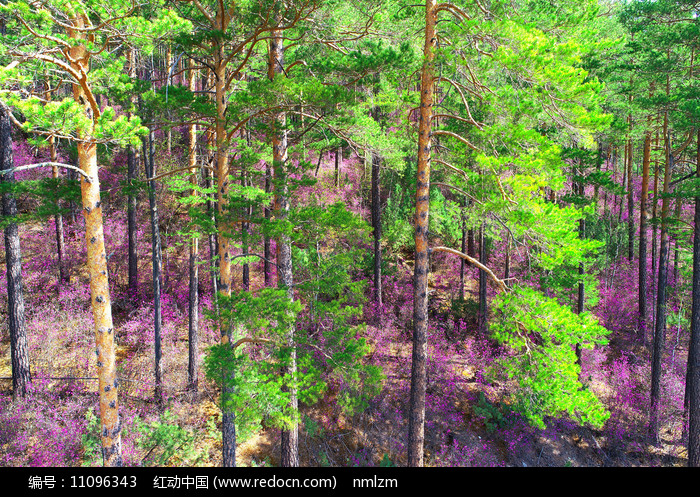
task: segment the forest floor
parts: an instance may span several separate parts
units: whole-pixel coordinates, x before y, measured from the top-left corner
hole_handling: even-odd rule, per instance
[[[546,419],[546,429],[535,428],[511,408],[512,383],[494,373],[501,348],[473,328],[473,316],[465,316],[466,323],[456,328],[451,311],[459,262],[436,256],[430,280],[429,381],[427,394],[425,462],[427,466],[686,466],[683,402],[687,340],[679,327],[669,324],[662,390],[661,444],[652,445],[647,434],[650,353],[632,334],[636,301],[633,281],[637,265],[611,264],[600,270],[600,301],[593,311],[610,331],[609,344],[583,351],[581,379],[601,400],[611,416],[601,429],[583,427],[568,419]],[[94,340],[80,223],[66,225],[67,258],[71,281],[57,289],[52,221],[21,227],[30,358],[34,382],[31,392],[22,402],[12,402],[10,354],[6,309],[5,264],[0,255],[0,466],[72,466],[101,464],[97,439]],[[160,406],[153,399],[153,312],[150,288],[150,233],[140,232],[140,304],[132,305],[124,295],[126,267],[125,214],[117,208],[106,219],[105,232],[108,248],[116,335],[124,459],[127,465],[221,466],[220,416],[217,391],[201,377],[197,400],[185,391],[188,359],[187,318],[187,280],[183,276],[186,246],[164,232],[163,340],[165,400]],[[346,414],[339,408],[337,386],[333,384],[318,403],[301,407],[300,456],[303,466],[402,466],[406,463],[407,408],[410,395],[411,353],[412,271],[409,253],[387,253],[389,271],[384,278],[384,308],[376,309],[367,302],[362,320],[372,352],[365,360],[382,368],[385,377],[381,391],[360,413]],[[279,430],[264,427],[238,446],[238,463],[243,466],[279,464]],[[220,336],[207,318],[200,322],[200,360]],[[212,299],[205,271],[200,271],[201,317]],[[476,269],[467,271],[466,293],[472,309],[476,298]],[[342,194],[356,195],[357,185],[350,185]],[[259,279],[261,267],[253,265],[250,273]],[[262,282],[254,279],[251,287],[260,287]]]
[[[448,344],[451,354],[432,349],[441,359],[442,368],[428,386],[429,404],[426,428],[426,465],[455,466],[685,466],[686,456],[683,429],[666,418],[659,447],[649,443],[644,432],[644,406],[620,405],[619,392],[602,377],[589,376],[588,386],[616,413],[600,431],[564,420],[550,420],[544,431],[528,425],[507,409],[508,384],[481,380],[480,362],[470,360],[476,347],[493,348],[493,344],[471,333]],[[370,359],[381,366],[386,376],[381,394],[362,412],[348,417],[339,410],[332,390],[316,405],[303,407],[300,429],[300,457],[303,466],[404,465],[403,441],[408,430],[405,416],[410,382],[411,345],[405,330],[370,323],[368,336],[384,338],[374,341]],[[123,385],[119,398],[128,425],[124,437],[134,437],[139,428],[133,419],[155,420],[168,410],[170,423],[190,432],[189,459],[175,455],[159,461],[156,454],[167,452],[167,447],[124,441],[131,452],[131,463],[175,465],[190,464],[217,466],[221,464],[221,445],[217,424],[221,422],[216,392],[211,385],[201,384],[199,398],[193,402],[184,388],[187,354],[186,328],[179,328],[169,338],[166,367],[167,397],[164,407],[158,407],[151,397],[152,346],[122,339],[117,351]],[[52,377],[88,377],[95,367],[84,360],[91,345],[88,315],[76,321],[65,321],[45,335],[41,346],[32,347],[33,364]],[[42,420],[40,410],[10,408],[0,414],[0,451],[7,465],[36,465],[31,449],[20,455],[7,432],[12,412],[18,413],[31,440],[39,436],[43,424],[54,422],[65,427],[71,423],[66,419]],[[93,381],[44,380],[28,402],[41,406],[68,399],[89,409],[94,404]],[[648,365],[649,351],[627,332],[614,332],[607,347],[583,355],[594,363],[592,368],[601,370],[627,357]],[[265,428],[239,446],[238,459],[242,466],[279,464],[279,431]],[[4,336],[0,348],[0,398],[11,396],[9,340]],[[128,330],[130,317],[138,310],[127,308],[116,316]],[[78,452],[82,464],[93,464],[84,442]],[[680,364],[684,361],[685,350],[680,345],[673,350]],[[65,416],[84,416],[84,410],[65,410]],[[430,408],[430,395],[440,399],[441,405]],[[434,301],[450,298],[437,289]],[[640,391],[645,380],[641,378],[634,390]],[[39,337],[30,335],[30,342],[37,343]],[[75,329],[87,332],[76,338]],[[88,435],[89,427],[83,428],[82,436]],[[471,280],[466,291],[475,289]]]

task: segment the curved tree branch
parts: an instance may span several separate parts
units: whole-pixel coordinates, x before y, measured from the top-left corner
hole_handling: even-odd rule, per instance
[[[493,281],[501,291],[508,291],[509,289],[504,280],[498,278],[491,270],[476,259],[468,255],[454,249],[448,247],[440,246],[431,249],[431,252],[446,252],[461,257],[480,269],[486,272],[487,274]]]

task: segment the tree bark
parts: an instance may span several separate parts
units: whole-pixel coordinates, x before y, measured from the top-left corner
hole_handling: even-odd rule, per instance
[[[63,216],[59,213],[54,216],[55,225],[58,265],[59,273],[58,284],[59,288],[61,284],[68,281],[68,277],[66,273],[64,257],[65,251]],[[50,157],[52,162],[57,162],[57,154],[54,137],[53,136],[49,138],[50,152]],[[52,179],[59,179],[58,167],[54,166],[52,168]]]
[[[634,256],[634,239],[635,231],[634,227],[633,194],[633,179],[632,175],[633,163],[633,143],[631,138],[628,134],[627,147],[628,151],[627,156],[627,165],[626,163],[628,182],[628,260],[632,263]],[[630,133],[633,126],[632,115],[630,111],[627,120]],[[633,98],[631,91],[628,97],[628,103],[631,108]],[[629,82],[631,89],[633,86],[633,79],[631,76]],[[634,37],[632,34],[632,40]]]
[[[584,263],[580,261],[578,269],[579,280],[578,285],[577,314],[582,314],[585,309],[585,287],[583,279],[585,272]],[[581,239],[585,238],[585,219],[583,216],[579,222],[579,236]],[[575,347],[576,359],[577,357],[576,364],[581,366],[581,346],[578,342]],[[580,194],[583,195],[583,186],[579,184],[580,188]]]
[[[688,439],[688,467],[700,467],[700,197],[695,197],[693,257],[692,305],[690,341],[688,355],[686,390],[686,396],[688,407],[689,434]],[[700,132],[698,132],[698,142],[696,162],[696,173],[700,178]]]
[[[678,240],[676,237],[674,240],[674,253],[673,276],[673,285],[677,287],[678,281],[678,269],[679,247]],[[679,196],[676,200],[676,206],[674,214],[674,219],[680,219],[682,206],[682,200]]]
[[[245,204],[247,203],[244,199],[244,204],[242,209],[241,218],[242,254],[243,256],[247,256],[249,252],[248,240],[249,238],[249,224],[248,220],[251,216],[250,206]],[[249,291],[250,287],[250,271],[248,262],[247,261],[242,264],[242,286],[244,291]],[[240,177],[241,187],[245,188],[248,183],[246,166],[242,162]],[[251,146],[250,128],[246,128],[246,132],[247,146]]]
[[[114,332],[109,287],[107,261],[104,239],[103,222],[97,160],[97,145],[86,136],[86,140],[77,143],[77,151],[79,167],[90,180],[81,175],[81,194],[84,219],[87,251],[87,266],[90,276],[91,303],[96,335],[96,350],[103,464],[109,467],[123,465],[121,446],[121,423],[118,407],[118,382],[116,376],[116,361],[114,341]],[[69,59],[72,68],[85,78],[72,84],[74,100],[83,106],[87,118],[94,123],[99,116],[99,109],[86,83],[89,66],[90,53],[82,43],[86,36],[82,29],[91,24],[85,15],[71,19],[71,25],[77,29],[67,28],[67,34],[77,42],[69,51]]]
[[[479,332],[485,336],[488,331],[488,313],[487,290],[487,274],[481,267],[479,270],[479,317],[478,322]],[[483,265],[487,265],[486,239],[484,233],[484,225],[482,222],[479,232],[479,260]]]
[[[626,144],[625,144],[623,156],[622,170],[623,174],[623,190],[627,191],[629,187],[629,183],[627,173],[627,165],[628,149]],[[622,224],[622,215],[624,204],[625,196],[624,194],[619,197],[618,220],[618,224]]]
[[[219,278],[218,288],[223,296],[230,297],[232,289],[232,276],[230,239],[225,233],[230,230],[230,223],[225,220],[227,216],[229,185],[229,154],[230,138],[226,125],[227,103],[226,98],[227,65],[222,37],[215,37],[212,43],[216,115],[215,132],[216,165],[218,212],[217,226],[218,230]],[[235,413],[224,407],[222,421],[222,454],[224,467],[235,467],[237,445],[235,425]],[[226,33],[230,19],[230,14],[220,4],[212,27],[221,33]],[[232,331],[230,328],[221,330],[221,344],[230,344]],[[233,394],[232,387],[225,385],[222,391],[222,399],[225,407],[227,397]],[[223,372],[224,377],[233,378],[235,372],[232,370]]]
[[[221,43],[215,43],[213,48],[214,52],[214,70],[216,109],[217,116],[215,129],[217,172],[217,193],[220,235],[218,239],[219,267],[220,278],[219,289],[225,296],[230,296],[232,288],[232,275],[230,237],[220,234],[230,228],[229,223],[224,221],[227,215],[226,211],[228,202],[229,184],[229,137],[226,127],[226,118],[227,108],[225,86],[227,74],[225,56]],[[219,11],[217,15],[217,22],[221,24],[220,30],[226,32],[226,25],[227,13]]]
[[[638,334],[642,344],[646,344],[647,312],[647,294],[648,288],[647,281],[648,277],[647,270],[647,236],[648,198],[650,160],[651,144],[651,133],[647,132],[644,143],[642,180],[640,210],[639,262],[638,284],[639,290],[638,302],[639,326]]]
[[[465,279],[466,265],[467,263],[465,259],[461,258],[460,261],[460,273],[459,296],[459,301],[464,301],[465,297]],[[462,237],[461,240],[461,250],[463,253],[467,253],[467,238],[466,217],[463,210],[464,206],[460,212],[461,216]]]
[[[382,260],[381,243],[381,220],[380,197],[380,159],[378,155],[373,152],[372,159],[372,214],[373,234],[374,244],[373,248],[374,256],[374,298],[377,309],[378,317],[381,312],[382,300],[382,283],[381,264]]]
[[[504,276],[504,281],[508,281],[510,278],[511,256],[510,239],[509,233],[506,233],[505,263]]]
[[[630,138],[628,145],[627,169],[628,185],[628,260],[632,263],[634,256],[634,243],[635,231],[633,198],[634,200],[633,189],[632,172],[633,158],[632,160],[633,152],[632,142]]]
[[[467,232],[467,252],[466,252],[470,257],[475,258],[476,258],[476,250],[475,237],[474,230],[470,228]]]
[[[601,143],[599,142],[597,147],[596,160],[596,172],[600,172],[602,164],[603,148]],[[597,206],[599,199],[599,185],[596,183],[594,186],[594,204]]]
[[[668,134],[668,119],[667,114],[664,119],[664,135],[666,162],[665,166],[661,215],[660,241],[659,258],[654,347],[652,361],[651,400],[649,432],[653,442],[658,444],[659,438],[660,385],[662,369],[662,358],[664,347],[666,323],[666,298],[669,251],[668,219],[670,200],[667,195],[669,193],[673,156],[671,151],[670,138]]]
[[[340,184],[340,162],[342,158],[342,146],[339,145],[335,152],[334,175],[334,180],[335,188],[339,188]]]
[[[166,86],[171,86],[172,84],[171,72],[170,71],[172,64],[172,47],[170,43],[166,42],[165,72]],[[172,152],[172,129],[169,125],[166,130],[166,149],[169,156]]]
[[[424,59],[421,75],[421,89],[415,212],[414,308],[413,316],[414,326],[412,357],[411,388],[409,411],[408,444],[408,467],[422,467],[424,462],[425,399],[427,384],[427,351],[429,255],[428,238],[429,216],[429,197],[434,86],[434,63],[436,43],[436,0],[426,0]]]
[[[657,267],[657,236],[658,228],[657,224],[658,210],[658,188],[660,168],[659,169],[658,159],[654,159],[654,180],[653,193],[652,216],[653,221],[652,228],[652,254],[651,258],[652,264],[652,268],[650,276],[652,282],[655,282],[655,278]],[[654,144],[654,149],[658,149],[658,130],[657,132]],[[654,284],[653,290],[656,290],[656,285]]]
[[[196,400],[198,388],[198,371],[199,367],[198,352],[199,337],[198,332],[199,316],[198,312],[199,302],[199,271],[199,237],[194,235],[190,237],[189,258],[189,277],[188,340],[189,347],[188,354],[188,379],[187,388],[192,396],[192,401]],[[194,198],[198,195],[197,156],[197,126],[193,123],[189,128],[189,144],[188,163],[190,170],[192,187],[191,194]],[[188,85],[191,92],[196,92],[196,81],[197,73],[196,69],[190,68],[188,78]]]
[[[161,403],[163,394],[162,387],[163,366],[161,342],[162,328],[162,314],[161,301],[162,257],[161,242],[159,230],[159,217],[156,196],[156,180],[149,180],[149,198],[152,244],[152,264],[154,315],[154,377],[155,381],[154,396],[156,402]],[[154,133],[151,129],[148,139],[148,150],[146,150],[146,144],[144,140],[144,153],[145,173],[147,178],[153,178],[156,173],[154,158],[155,152]]]
[[[275,218],[282,221],[288,219],[290,206],[287,170],[288,148],[287,134],[285,130],[286,122],[286,114],[282,112],[276,112],[272,124],[273,166],[276,186],[275,205]],[[294,300],[291,236],[285,233],[279,236],[277,243],[278,287],[286,290],[287,297],[290,301]],[[296,425],[290,429],[283,429],[281,433],[281,467],[299,467],[298,436],[298,426]],[[270,41],[268,71],[268,76],[271,81],[279,74],[284,74],[284,50],[283,41],[280,30],[276,29],[270,32]],[[295,325],[292,324],[287,332],[287,346],[290,350],[289,361],[284,367],[284,374],[293,379],[296,375],[296,358]],[[298,403],[297,390],[293,383],[288,389],[289,395],[289,406],[293,412],[298,412]]]
[[[13,398],[23,397],[26,393],[28,386],[31,382],[31,375],[26,328],[22,273],[21,268],[21,251],[18,226],[15,222],[11,222],[4,228],[4,234],[6,261],[8,299],[8,316],[10,339],[12,374]],[[5,105],[0,103],[0,171],[12,169],[14,165],[11,131],[10,111]],[[4,218],[11,218],[17,215],[17,205],[13,194],[7,193],[2,195],[2,213]],[[14,173],[0,174],[0,183],[14,183]]]
[[[272,265],[270,261],[272,257],[271,240],[268,234],[264,232],[264,248],[263,246],[264,256],[263,266],[264,274],[264,286],[268,287],[272,286]],[[269,194],[271,191],[271,174],[272,174],[270,165],[266,163],[265,168],[265,192]],[[269,222],[271,218],[271,209],[265,205],[264,210],[264,216],[267,222]]]
[[[138,167],[139,159],[137,150],[133,146],[129,146],[127,153],[127,183],[130,188],[128,198],[127,216],[128,224],[128,296],[135,305],[138,301],[138,264],[137,241],[137,221],[136,217],[137,209],[137,197],[136,193],[133,189],[138,176]],[[133,48],[128,51],[129,65],[129,73],[132,78],[136,78],[136,66],[134,49]],[[136,97],[132,97],[132,105],[136,105]]]

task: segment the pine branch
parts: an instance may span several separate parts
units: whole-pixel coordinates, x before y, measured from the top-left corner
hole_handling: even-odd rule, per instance
[[[43,162],[39,163],[17,167],[0,171],[0,174],[6,174],[26,170],[42,167],[59,167],[71,170],[76,171],[84,177],[87,183],[91,183],[91,177],[78,167],[71,165],[55,162]]]

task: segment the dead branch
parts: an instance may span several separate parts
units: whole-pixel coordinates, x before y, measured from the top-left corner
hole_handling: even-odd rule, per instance
[[[448,247],[440,246],[429,249],[433,252],[446,252],[461,257],[480,269],[486,272],[489,277],[490,277],[500,290],[505,292],[509,290],[504,280],[497,277],[495,273],[476,259],[468,255]]]

